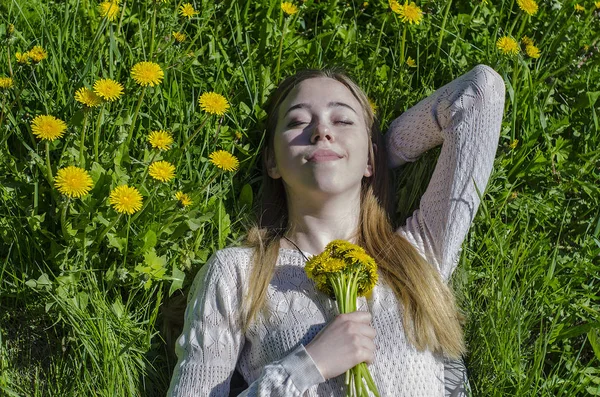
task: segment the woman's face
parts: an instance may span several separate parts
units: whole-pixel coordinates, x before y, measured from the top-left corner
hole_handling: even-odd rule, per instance
[[[331,78],[319,77],[304,80],[289,93],[279,108],[277,124],[274,135],[274,145],[275,163],[270,165],[268,172],[272,178],[283,178],[283,182],[288,193],[303,194],[310,192],[337,194],[359,189],[362,178],[372,176],[372,168],[368,160],[368,155],[370,142],[362,108],[359,102],[345,85]]]

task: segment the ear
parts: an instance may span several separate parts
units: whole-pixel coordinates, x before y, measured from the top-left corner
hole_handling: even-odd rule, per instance
[[[366,167],[364,175],[365,177],[369,177],[373,175],[373,163],[372,165],[370,159],[368,159],[367,167]],[[374,142],[373,145],[373,148],[374,156],[377,152],[377,146]]]
[[[274,179],[278,179],[281,178],[281,174],[279,172],[276,164],[273,158],[267,154],[267,172],[270,177]]]

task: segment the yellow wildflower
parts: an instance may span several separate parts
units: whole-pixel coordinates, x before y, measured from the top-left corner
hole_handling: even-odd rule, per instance
[[[109,201],[115,210],[120,213],[125,213],[132,214],[140,210],[142,206],[142,197],[138,190],[134,187],[130,187],[126,185],[121,185],[112,190],[110,194]]]
[[[217,167],[227,171],[234,171],[238,168],[239,164],[239,160],[235,156],[228,152],[221,150],[213,152],[209,155],[210,161]]]
[[[152,163],[149,167],[149,173],[153,178],[163,182],[166,182],[174,178],[175,174],[175,167],[170,163],[166,161],[157,161]]]
[[[16,55],[17,62],[23,64],[29,64],[30,60],[30,56],[29,52],[22,53],[20,52],[16,52],[15,57]]]
[[[596,1],[598,2],[595,2],[595,7],[598,9],[600,9],[600,1]]]
[[[219,94],[214,92],[210,92],[204,93],[199,97],[199,104],[202,110],[212,114],[222,115],[226,112],[229,107],[228,100],[227,102],[226,98]]]
[[[105,1],[98,5],[102,18],[108,18],[109,22],[115,20],[118,15],[119,11],[119,6],[117,2],[115,1]]]
[[[122,95],[123,91],[123,87],[120,83],[115,81],[111,79],[99,79],[94,84],[94,92],[98,95],[105,100],[110,101],[114,101],[118,99]]]
[[[74,197],[78,198],[87,194],[91,189],[93,185],[92,179],[85,169],[74,166],[70,166],[58,170],[55,180],[55,186],[61,193],[66,195],[69,197]]]
[[[525,46],[532,45],[534,44],[533,40],[527,36],[523,36],[521,40],[521,41]]]
[[[143,61],[137,63],[132,67],[131,72],[131,76],[139,85],[152,87],[161,83],[164,76],[164,73],[160,66],[156,63]]]
[[[41,46],[35,45],[30,51],[29,49],[28,55],[34,62],[38,63],[47,58],[47,53]]]
[[[409,56],[407,60],[406,59],[406,63],[407,63],[409,67],[416,67],[416,63],[414,59],[411,59],[413,58]]]
[[[519,140],[517,139],[516,139],[510,143],[509,146],[512,149],[516,148],[516,147],[518,144]]]
[[[188,194],[181,192],[183,191],[177,191],[175,195],[176,199],[179,200],[179,201],[183,207],[187,207],[187,206],[192,204],[192,201]]]
[[[519,51],[519,47],[517,42],[512,38],[508,36],[504,36],[500,38],[497,41],[496,45],[498,49],[502,51],[503,54],[508,55],[516,55]]]
[[[14,83],[13,84],[13,79],[9,77],[0,77],[0,89],[7,89],[12,87]]]
[[[184,17],[188,17],[190,20],[194,15],[198,14],[198,13],[190,3],[186,3],[180,6],[180,15]]]
[[[75,100],[89,107],[95,107],[101,104],[102,100],[97,94],[90,90],[85,87],[81,87],[80,89],[76,91],[75,96]]]
[[[282,1],[281,6],[282,11],[288,15],[292,15],[297,13],[298,11],[298,7],[292,3],[290,2],[283,2]]]
[[[376,103],[370,98],[368,98],[369,104],[371,108],[373,113],[376,113],[378,109],[378,107]]]
[[[534,58],[539,58],[540,56],[540,52],[538,48],[536,46],[532,45],[527,45],[526,48],[526,52],[529,57]]]
[[[170,146],[174,141],[172,136],[169,132],[162,130],[153,131],[148,135],[148,140],[152,147],[156,148],[160,150],[168,150]]]
[[[67,126],[65,122],[53,116],[49,115],[41,115],[34,118],[31,124],[31,128],[34,135],[41,139],[44,139],[52,141],[62,136],[66,130]]]
[[[392,10],[399,15],[401,22],[407,22],[411,24],[419,24],[422,19],[423,13],[421,9],[413,2],[409,4],[407,0],[402,6],[395,0],[390,0],[389,4]]]
[[[184,42],[186,38],[186,36],[184,33],[178,32],[174,32],[172,33],[175,40],[180,43]]]
[[[575,4],[574,7],[575,11],[582,12],[586,11],[584,10],[586,9],[582,6],[578,4]]]
[[[402,10],[403,6],[398,3],[398,1],[394,0],[389,0],[389,5],[391,9],[394,13],[400,14]]]
[[[534,15],[538,10],[538,4],[534,1],[536,0],[517,0],[517,3],[520,9],[527,13],[529,15]]]

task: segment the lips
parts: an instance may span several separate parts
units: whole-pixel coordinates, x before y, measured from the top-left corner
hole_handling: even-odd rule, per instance
[[[323,149],[319,149],[312,153],[307,159],[309,161],[319,161],[336,160],[343,157],[337,153],[331,150]]]

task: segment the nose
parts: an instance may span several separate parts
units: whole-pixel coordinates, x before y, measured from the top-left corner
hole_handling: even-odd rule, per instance
[[[320,139],[332,140],[333,136],[331,132],[327,126],[323,123],[322,122],[318,122],[314,128],[311,137],[311,143],[314,143]]]

